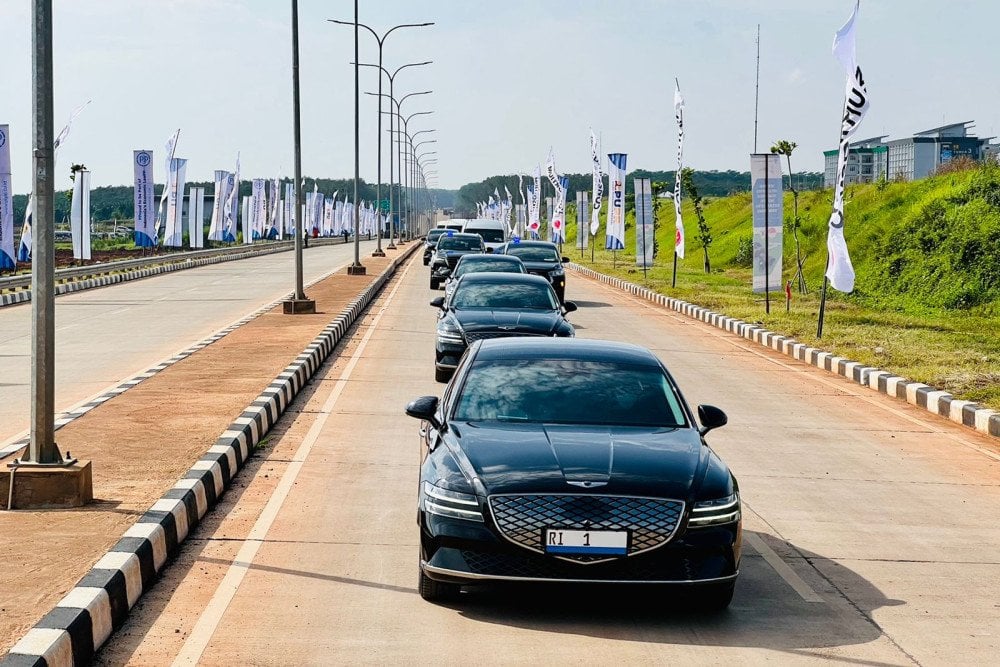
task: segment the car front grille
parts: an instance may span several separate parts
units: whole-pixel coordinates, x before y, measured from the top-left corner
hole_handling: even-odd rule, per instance
[[[450,255],[446,257],[447,266],[451,269],[454,270],[461,256],[462,255]]]
[[[504,537],[516,544],[534,552],[543,553],[542,536],[546,528],[587,530],[630,531],[631,537],[628,552],[629,556],[653,549],[667,543],[674,535],[683,514],[684,501],[642,497],[569,494],[545,495],[494,495],[489,497],[489,503],[495,523]],[[583,563],[608,561],[607,556],[573,555],[561,555],[558,557]]]
[[[552,579],[597,579],[627,581],[688,581],[703,578],[700,566],[700,561],[683,556],[669,559],[618,559],[583,568],[574,563],[533,554],[513,554],[466,550],[462,550],[461,554],[471,573],[496,577]]]
[[[473,341],[489,339],[512,337],[521,337],[538,336],[541,334],[536,334],[511,331],[478,331],[476,332],[468,332],[464,333],[467,343],[471,344]]]
[[[550,271],[544,270],[529,270],[528,273],[533,275],[537,275],[545,278],[551,281]]]

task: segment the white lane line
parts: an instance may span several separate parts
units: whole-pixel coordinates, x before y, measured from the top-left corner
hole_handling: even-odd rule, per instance
[[[396,285],[389,294],[344,369],[333,390],[323,406],[258,519],[237,554],[233,562],[173,663],[174,667],[197,664],[212,638],[277,516],[310,452],[316,442],[344,389],[354,369],[359,362],[383,315],[387,310],[413,263],[409,261]]]
[[[758,552],[771,567],[804,601],[812,603],[821,603],[825,601],[795,573],[790,566],[781,559],[779,555],[770,548],[756,533],[744,532],[744,538],[754,550]]]

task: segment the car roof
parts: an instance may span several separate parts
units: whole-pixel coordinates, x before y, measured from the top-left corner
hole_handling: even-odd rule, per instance
[[[488,253],[489,254],[473,254],[463,255],[459,260],[460,263],[470,263],[484,261],[497,262],[515,264],[523,264],[523,262],[519,257],[513,256]]]
[[[538,284],[546,286],[551,285],[546,278],[532,274],[510,273],[480,272],[463,274],[460,279],[463,282],[478,283],[476,282],[503,284],[517,283]]]
[[[547,247],[555,249],[559,249],[555,243],[537,240],[522,240],[518,242],[511,241],[505,244],[510,247],[520,246],[541,247]]]
[[[480,234],[468,233],[456,232],[452,234],[443,235],[448,238],[467,239],[475,239],[482,240]]]
[[[480,341],[475,344],[480,346],[475,354],[476,360],[518,360],[549,359],[615,362],[642,366],[661,367],[659,360],[649,349],[640,346],[615,341],[574,338],[516,337],[508,337]]]

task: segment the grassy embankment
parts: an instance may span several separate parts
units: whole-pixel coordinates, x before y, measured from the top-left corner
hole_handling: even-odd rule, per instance
[[[801,240],[808,294],[793,293],[790,313],[785,312],[784,293],[772,293],[771,314],[765,314],[763,296],[750,291],[751,270],[746,251],[750,230],[750,193],[712,200],[704,208],[714,241],[709,250],[712,272],[705,274],[703,250],[696,240],[697,222],[689,201],[683,208],[687,244],[686,259],[679,261],[677,287],[672,289],[673,205],[668,199],[661,204],[657,234],[659,255],[647,278],[635,264],[635,233],[633,212],[628,212],[626,250],[617,252],[617,269],[612,253],[598,248],[591,263],[589,249],[582,254],[575,247],[575,210],[568,211],[568,240],[563,252],[583,265],[796,338],[800,341],[953,393],[957,397],[1000,409],[1000,167],[990,166],[909,183],[885,183],[850,187],[847,192],[846,235],[857,275],[856,291],[848,296],[829,289],[823,339],[816,338],[819,297],[826,261],[826,227],[831,207],[832,191],[813,191],[800,194]],[[784,276],[789,281],[795,277],[795,246],[787,223],[793,213],[791,193],[785,193]]]

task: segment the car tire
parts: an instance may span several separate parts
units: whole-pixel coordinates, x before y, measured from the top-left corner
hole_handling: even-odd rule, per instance
[[[430,262],[429,258],[424,258],[423,260],[423,264],[424,266],[428,266]]]
[[[435,367],[435,380],[440,383],[447,383],[451,378],[454,372],[453,370],[449,369],[444,369]]]
[[[439,582],[432,579],[425,574],[422,568],[419,568],[419,593],[422,599],[429,602],[442,602],[453,601],[457,599],[460,593],[461,586],[457,584]]]
[[[431,276],[429,286],[430,284],[430,289],[434,290],[438,289],[440,284],[439,279],[432,277]]]
[[[723,583],[700,586],[691,591],[692,602],[698,610],[706,612],[722,612],[730,605],[735,591],[735,581]]]

